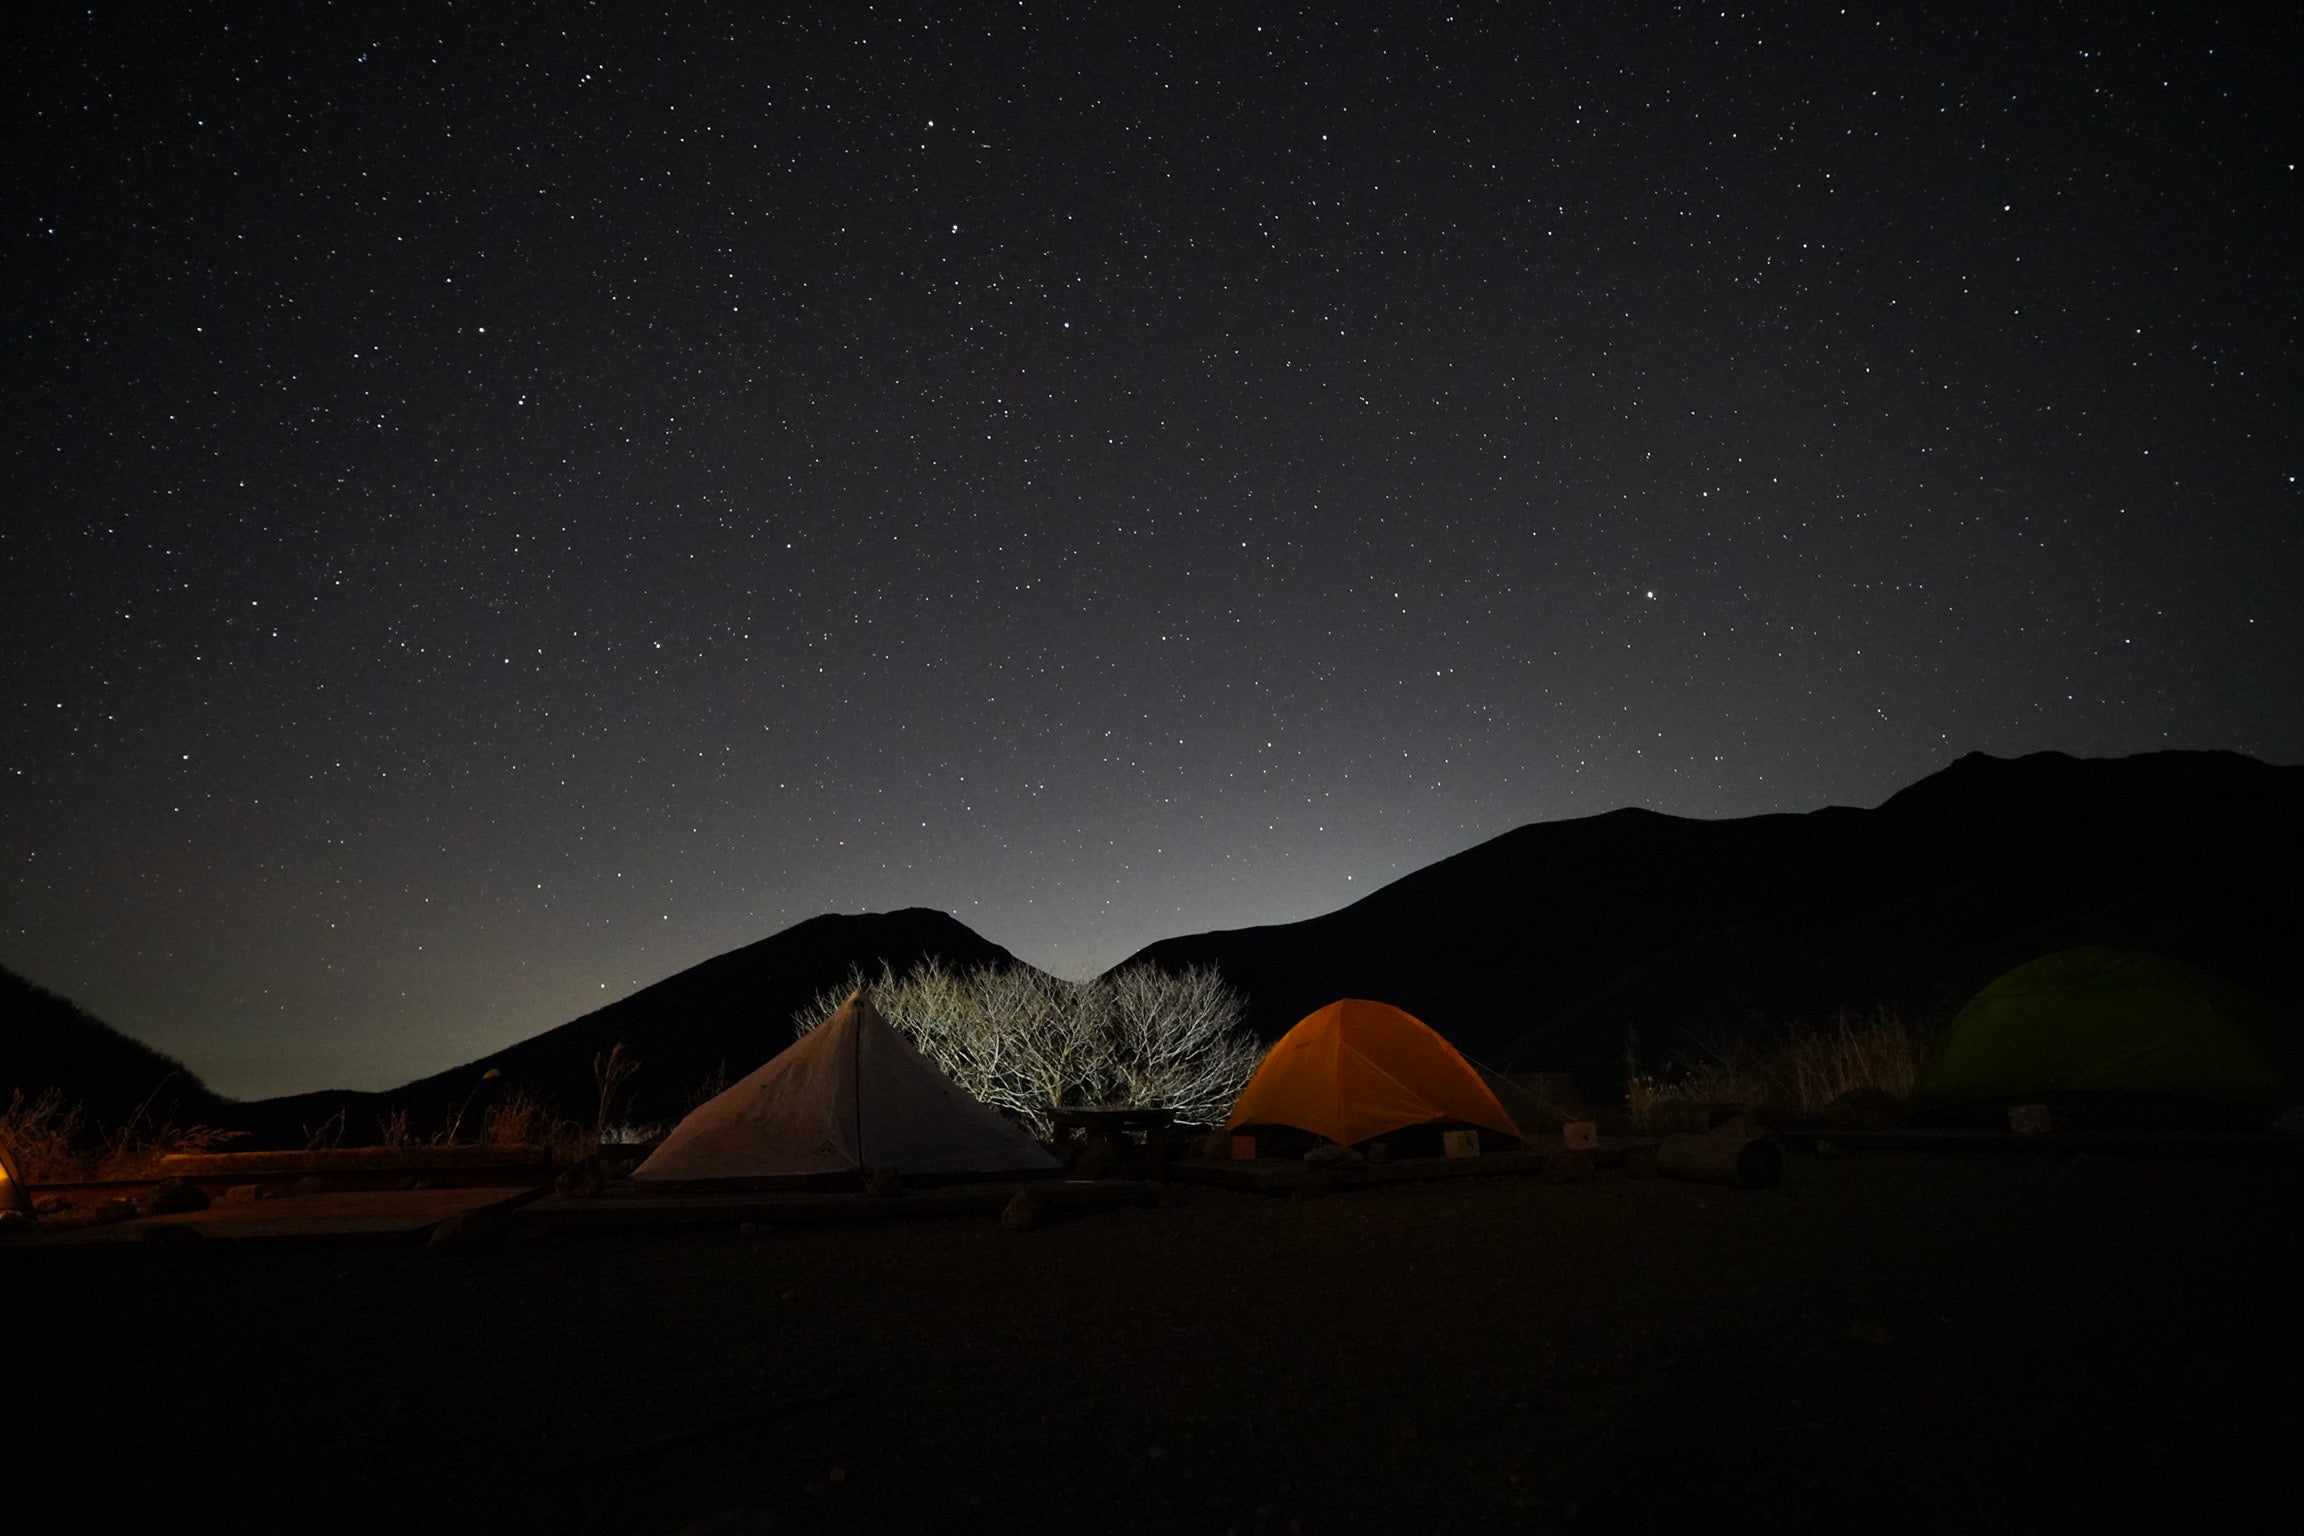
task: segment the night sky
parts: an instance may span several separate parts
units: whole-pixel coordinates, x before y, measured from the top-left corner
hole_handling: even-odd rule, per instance
[[[476,1055],[820,911],[938,906],[1038,964],[1081,975],[1163,935],[1313,915],[1513,825],[1634,805],[1701,817],[1874,802],[1963,753],[2217,747],[2304,760],[2304,549],[2297,218],[2302,26],[2187,5],[1941,8],[832,6],[813,13],[499,4],[98,7],[12,21],[7,58],[5,510],[0,516],[0,961],[171,1052],[232,1094],[389,1085]]]

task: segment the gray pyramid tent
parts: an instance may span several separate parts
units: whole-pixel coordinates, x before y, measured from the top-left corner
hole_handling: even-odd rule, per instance
[[[951,1081],[880,1016],[866,992],[858,991],[829,1019],[763,1066],[690,1113],[631,1176],[638,1182],[770,1177],[881,1170],[912,1174],[1048,1171],[1060,1166],[1023,1131]]]

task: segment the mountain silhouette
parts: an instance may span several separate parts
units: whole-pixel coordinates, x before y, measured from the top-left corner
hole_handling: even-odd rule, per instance
[[[2271,766],[2234,753],[2169,752],[2089,761],[2049,752],[2009,760],[1973,753],[1870,810],[1842,808],[1704,822],[1635,809],[1520,828],[1404,877],[1341,910],[1301,922],[1170,938],[1130,956],[1168,967],[1211,964],[1250,998],[1250,1025],[1269,1038],[1336,997],[1365,996],[1407,1007],[1473,1056],[1507,1068],[1572,1072],[1585,1093],[1613,1098],[1623,1091],[1629,1042],[1648,1071],[1737,1035],[1885,1004],[1940,1017],[2000,971],[2053,949],[2093,943],[2157,952],[2224,974],[2293,1005],[2298,988],[2298,855],[2304,852],[2304,768]]]
[[[1739,1036],[1884,1004],[1940,1019],[2001,971],[2053,950],[2094,944],[2157,953],[2227,976],[2297,1013],[2304,906],[2295,872],[2304,862],[2304,770],[2219,752],[2166,752],[2116,759],[1971,754],[1877,806],[1703,821],[1635,809],[1519,828],[1399,879],[1349,906],[1302,922],[1167,938],[1130,956],[1171,969],[1210,964],[1248,998],[1250,1026],[1269,1039],[1338,997],[1372,997],[1413,1011],[1478,1060],[1507,1068],[1569,1072],[1595,1100],[1622,1094],[1628,1042],[1649,1071]],[[381,1116],[402,1109],[421,1134],[521,1090],[586,1121],[596,1105],[593,1060],[619,1044],[636,1067],[623,1112],[637,1122],[674,1122],[709,1080],[735,1081],[792,1041],[792,1013],[856,969],[909,968],[931,954],[958,968],[1018,962],[948,914],[917,908],[882,914],[823,915],[669,977],[604,1008],[455,1068],[381,1093],[329,1091],[235,1105],[214,1096],[187,1070],[21,979],[0,971],[0,1091],[54,1087],[108,1126],[137,1113],[252,1129],[262,1144],[293,1143],[340,1113],[346,1141],[372,1140]]]
[[[622,1112],[635,1122],[670,1124],[686,1113],[703,1084],[733,1083],[794,1040],[793,1015],[820,992],[843,982],[854,969],[876,972],[884,960],[902,973],[931,955],[957,968],[1015,964],[1015,956],[941,911],[912,908],[882,914],[819,915],[750,945],[711,958],[580,1018],[443,1072],[377,1093],[321,1091],[240,1105],[234,1124],[250,1126],[266,1142],[300,1142],[305,1133],[342,1111],[346,1142],[373,1139],[378,1116],[405,1109],[412,1127],[426,1133],[462,1112],[469,1128],[504,1094],[525,1090],[571,1118],[590,1121],[597,1102],[594,1059],[621,1044],[624,1059],[636,1064]]]
[[[16,1091],[33,1100],[53,1089],[67,1107],[78,1106],[97,1127],[114,1128],[132,1123],[145,1130],[167,1125],[218,1124],[233,1108],[179,1062],[110,1027],[67,1000],[49,992],[9,970],[0,967],[0,1110]]]

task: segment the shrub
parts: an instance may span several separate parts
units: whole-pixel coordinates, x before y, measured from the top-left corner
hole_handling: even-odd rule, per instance
[[[1902,1099],[1910,1093],[1927,1050],[1932,1031],[1885,1006],[1868,1015],[1839,1014],[1827,1026],[1791,1026],[1772,1040],[1739,1039],[1707,1046],[1704,1059],[1662,1078],[1632,1076],[1628,1098],[1634,1119],[1645,1124],[1651,1105],[1664,1100],[1692,1100],[1776,1106],[1812,1115],[1855,1088],[1876,1088]]]
[[[899,978],[885,962],[877,979],[855,971],[844,986],[822,992],[794,1018],[801,1035],[823,1022],[859,987],[868,989],[881,1014],[959,1085],[988,1104],[1010,1112],[1045,1136],[1051,1109],[1074,1107],[1170,1108],[1182,1124],[1219,1122],[1261,1057],[1261,1047],[1243,1028],[1245,1002],[1210,968],[1167,973],[1145,963],[1087,982],[1067,981],[1029,967],[984,967],[958,972],[931,958]]]

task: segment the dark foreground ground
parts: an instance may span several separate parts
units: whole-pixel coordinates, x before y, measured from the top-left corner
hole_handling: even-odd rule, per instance
[[[544,1239],[478,1257],[410,1250],[1,1253],[0,1528],[52,1529],[400,1530],[669,1533],[729,1510],[718,1531],[1286,1532],[1993,1531],[2304,1529],[2304,1274],[2296,1234],[2304,1167],[1876,1154],[1832,1162],[1796,1155],[1782,1190],[1747,1192],[1610,1176],[1580,1187],[1514,1178],[1397,1187],[1295,1203],[1195,1190],[1179,1209],[1112,1212],[1020,1234],[978,1217],[760,1234]],[[842,1395],[677,1444],[633,1448],[807,1393]]]

